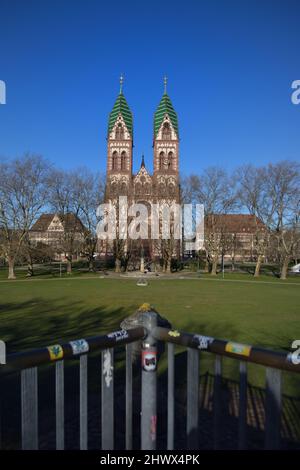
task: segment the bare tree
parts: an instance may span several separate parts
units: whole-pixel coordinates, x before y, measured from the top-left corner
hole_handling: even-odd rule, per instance
[[[53,170],[49,178],[50,202],[51,207],[59,216],[62,222],[64,228],[60,242],[60,249],[64,254],[67,261],[67,273],[72,274],[72,263],[75,253],[79,253],[83,247],[85,228],[80,219],[83,204],[82,199],[82,195],[85,189],[85,182],[81,177],[81,173],[85,171],[81,168],[70,172],[59,170]]]
[[[225,255],[224,251],[227,244],[227,238],[225,235],[225,227],[221,221],[226,220],[219,216],[227,214],[235,209],[237,201],[236,184],[235,178],[229,175],[222,169],[215,167],[208,167],[199,178],[199,190],[197,194],[198,201],[204,205],[205,217],[205,249],[207,253],[207,258],[211,267],[211,275],[216,275],[217,271],[217,266],[220,256]]]
[[[300,166],[297,162],[287,161],[283,161],[276,164],[269,164],[267,170],[267,178],[266,183],[268,194],[274,208],[271,224],[272,233],[277,242],[278,257],[280,262],[280,275],[281,279],[286,279],[289,263],[299,248],[300,240]]]
[[[280,264],[281,278],[285,280],[287,273],[288,265],[299,243],[299,203],[300,199],[299,180],[299,165],[295,162],[283,161],[276,164],[270,164],[265,167],[261,167],[257,168],[250,165],[239,168],[237,172],[239,175],[239,198],[243,206],[247,208],[250,214],[254,215],[253,222],[255,226],[254,245],[257,257],[256,266],[254,275],[259,276],[261,265],[267,254],[275,250],[277,254],[276,258]]]
[[[77,198],[80,203],[79,216],[85,228],[84,233],[84,242],[82,248],[82,252],[88,260],[89,268],[90,271],[94,270],[94,261],[95,253],[100,245],[97,238],[96,229],[98,220],[96,214],[97,208],[104,200],[105,180],[103,175],[97,174],[95,175],[87,170],[81,170],[80,175],[77,176]]]
[[[181,222],[181,213],[179,210],[179,206],[173,199],[166,199],[159,205],[158,214],[159,218],[158,223],[158,238],[153,240],[152,241],[152,247],[155,255],[161,259],[163,264],[163,272],[169,273],[171,272],[172,260],[180,256],[180,248]]]
[[[254,276],[259,277],[261,266],[265,258],[270,241],[271,231],[270,233],[271,224],[275,209],[275,200],[267,187],[268,177],[268,171],[266,167],[255,167],[251,165],[246,165],[239,168],[236,173],[239,181],[238,197],[242,207],[246,208],[249,213],[253,215],[252,222],[254,226],[254,233],[253,242],[256,255],[256,264]]]
[[[49,172],[49,164],[41,156],[27,154],[23,157],[9,162],[0,162],[0,237],[1,249],[8,263],[9,268],[8,279],[15,279],[14,266],[22,245],[32,224],[39,215],[47,200],[48,191],[47,184],[47,180]]]

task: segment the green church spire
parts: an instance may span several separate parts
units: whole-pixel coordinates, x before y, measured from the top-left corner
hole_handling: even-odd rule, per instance
[[[162,98],[154,115],[154,138],[156,138],[158,132],[166,114],[168,115],[174,129],[178,137],[179,134],[178,129],[178,118],[171,101],[167,93],[167,78],[165,75],[164,80],[164,93]]]
[[[123,93],[123,83],[124,79],[122,74],[120,80],[120,92],[116,100],[112,110],[109,116],[108,133],[110,133],[113,128],[116,121],[119,115],[121,115],[131,136],[132,136],[133,132],[133,118],[132,113],[130,109]]]

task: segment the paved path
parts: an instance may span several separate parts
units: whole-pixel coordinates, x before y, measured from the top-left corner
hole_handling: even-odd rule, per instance
[[[300,286],[300,282],[277,281],[277,280],[272,281],[268,281],[241,279],[225,279],[202,277],[194,277],[190,275],[165,275],[163,274],[156,277],[152,276],[147,277],[147,275],[142,276],[140,275],[133,276],[129,276],[122,274],[117,274],[113,273],[106,276],[98,275],[88,276],[84,276],[72,277],[74,276],[59,278],[49,278],[45,279],[37,278],[20,279],[12,280],[0,280],[0,284],[7,283],[13,284],[23,282],[50,282],[73,281],[97,279],[112,279],[133,280],[137,280],[142,277],[149,281],[172,280],[185,280],[183,281],[193,280],[215,282],[247,283],[249,284],[262,285],[270,284],[273,285],[287,285]]]

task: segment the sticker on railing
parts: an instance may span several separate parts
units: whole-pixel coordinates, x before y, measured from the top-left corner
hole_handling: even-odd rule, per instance
[[[142,366],[144,370],[148,372],[153,371],[155,371],[157,366],[157,355],[156,351],[142,351]]]
[[[84,339],[80,339],[78,340],[70,341],[69,343],[72,349],[73,355],[76,355],[85,353],[89,351],[89,346],[88,342]]]
[[[154,415],[152,416],[151,417],[150,428],[151,440],[154,441],[156,440],[157,426],[157,417],[158,416]]]
[[[178,337],[180,336],[180,332],[176,330],[170,330],[168,333],[169,336],[174,337]]]
[[[118,330],[120,331],[113,332],[107,335],[107,337],[111,339],[115,339],[117,342],[124,339],[127,339],[129,336],[128,332],[125,330]]]
[[[104,351],[103,358],[103,367],[102,371],[106,385],[109,389],[111,383],[113,379],[113,372],[112,357],[111,353],[108,348],[107,350]]]
[[[245,356],[250,356],[251,346],[238,343],[230,342],[228,342],[225,347],[225,351],[231,353],[237,354]]]
[[[203,350],[207,350],[209,346],[214,340],[214,338],[208,336],[198,335],[194,335],[193,340],[196,342],[198,342],[198,349]]]
[[[54,345],[52,345],[47,347],[51,361],[54,360],[62,359],[64,354],[62,346],[58,344]]]

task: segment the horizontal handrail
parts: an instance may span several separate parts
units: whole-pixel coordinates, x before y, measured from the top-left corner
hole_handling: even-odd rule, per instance
[[[74,340],[67,343],[59,344],[55,344],[45,347],[34,349],[27,351],[8,354],[6,358],[6,364],[0,366],[0,375],[10,373],[16,371],[38,366],[55,361],[65,359],[73,359],[87,353],[134,342],[145,337],[146,332],[143,326],[128,330],[120,330],[112,332],[102,336],[96,336],[83,339]]]
[[[153,332],[153,336],[158,340],[173,343],[187,347],[217,354],[217,355],[229,357],[244,361],[278,369],[300,373],[300,364],[294,364],[292,361],[292,354],[274,351],[249,345],[231,341],[219,339],[199,334],[188,333],[178,330],[156,327]]]
[[[233,358],[240,360],[258,364],[269,367],[300,373],[300,364],[294,364],[291,359],[293,354],[261,348],[251,345],[215,338],[200,334],[183,332],[183,331],[159,327],[153,329],[153,336],[159,340],[195,349]],[[146,334],[146,330],[142,326],[128,330],[120,330],[112,332],[102,336],[96,336],[83,339],[78,339],[61,344],[56,344],[23,352],[8,354],[6,360],[6,364],[0,366],[0,375],[9,373],[18,370],[34,367],[55,361],[65,359],[72,359],[86,353],[113,347],[119,345],[131,343],[144,338]]]

